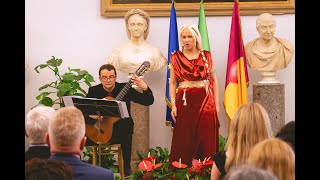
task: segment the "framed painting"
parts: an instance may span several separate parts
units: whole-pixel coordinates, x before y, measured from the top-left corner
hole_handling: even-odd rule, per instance
[[[134,8],[138,8],[143,10],[147,12],[151,16],[170,16],[171,0],[101,0],[101,15],[108,17],[124,17],[125,13],[129,10]],[[295,0],[239,0],[239,9],[241,15],[256,15],[267,12],[273,14],[291,14],[295,13]],[[204,0],[204,5],[206,16],[231,15],[233,8],[234,0]],[[199,5],[200,0],[175,0],[175,7],[177,16],[198,16],[199,12],[200,4]]]

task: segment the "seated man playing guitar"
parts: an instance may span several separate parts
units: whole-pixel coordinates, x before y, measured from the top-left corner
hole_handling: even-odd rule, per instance
[[[103,142],[100,144],[107,143],[117,143],[121,144],[122,149],[123,153],[125,174],[127,177],[131,172],[130,164],[131,156],[133,127],[134,123],[132,118],[130,114],[130,101],[143,105],[148,106],[154,103],[154,97],[152,91],[144,81],[138,77],[143,74],[134,74],[128,83],[120,83],[116,82],[117,74],[114,66],[110,64],[104,64],[99,69],[99,79],[101,83],[95,86],[90,87],[88,91],[87,98],[99,98],[113,99],[126,102],[129,114],[129,118],[121,119],[118,118],[110,120],[108,117],[104,117],[100,123],[100,127],[102,128],[101,132],[107,134],[109,131],[103,132],[103,123],[106,122],[114,122],[113,127],[111,139],[107,142]],[[97,142],[88,136],[88,135],[93,133],[87,131],[93,129],[90,125],[86,125],[86,134],[88,138],[86,145],[95,145]],[[92,118],[86,118],[86,123],[94,121],[98,121],[92,119],[98,119],[98,116],[89,116]],[[144,91],[141,93],[132,88],[131,85],[135,85]],[[145,71],[146,69],[142,70]]]

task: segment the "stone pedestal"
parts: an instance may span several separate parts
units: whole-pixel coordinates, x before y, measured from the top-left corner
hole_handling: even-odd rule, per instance
[[[253,85],[253,102],[256,102],[260,104],[265,108],[269,115],[273,132],[273,135],[275,135],[285,123],[285,89],[284,84],[259,84]]]
[[[141,152],[142,154],[147,155],[149,150],[149,106],[145,106],[138,104],[134,102],[131,102],[131,115],[133,119],[134,123],[134,127],[132,141],[131,165],[132,172],[136,170],[138,165],[141,161],[141,160],[138,153],[136,152]]]

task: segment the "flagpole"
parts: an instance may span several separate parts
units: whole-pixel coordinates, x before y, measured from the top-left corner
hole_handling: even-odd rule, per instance
[[[170,58],[173,52],[177,50],[179,50],[178,33],[177,26],[176,14],[174,6],[175,4],[174,0],[172,0],[172,2],[170,14],[169,35],[168,52],[168,57],[167,55],[168,63],[167,70],[166,89],[166,95],[165,99],[167,107],[166,110],[166,125],[173,127],[174,127],[174,123],[173,119],[171,115],[171,110],[170,89],[170,77],[171,67]]]

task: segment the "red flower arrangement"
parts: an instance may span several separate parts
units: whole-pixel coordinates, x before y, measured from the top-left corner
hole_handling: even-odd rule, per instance
[[[196,179],[200,180],[205,179],[210,179],[211,173],[211,169],[213,162],[214,161],[210,160],[209,161],[210,157],[209,158],[205,158],[203,161],[194,159],[192,161],[192,167],[189,168],[188,169],[186,164],[182,164],[181,162],[181,158],[180,157],[179,162],[176,161],[171,163],[173,166],[179,169],[177,173],[176,171],[176,175],[180,175],[174,177],[180,177],[177,179]]]
[[[213,162],[210,158],[205,158],[202,162],[199,158],[199,160],[193,159],[192,163],[192,167],[188,168],[186,164],[181,163],[181,157],[179,161],[172,162],[172,166],[174,166],[177,170],[173,170],[168,167],[168,162],[162,163],[156,163],[156,156],[152,156],[148,155],[148,157],[143,159],[138,166],[139,169],[130,176],[129,179],[134,180],[140,179],[147,180],[170,179],[179,180],[183,180],[185,179],[190,180],[194,179],[201,180],[210,180],[211,169]]]

